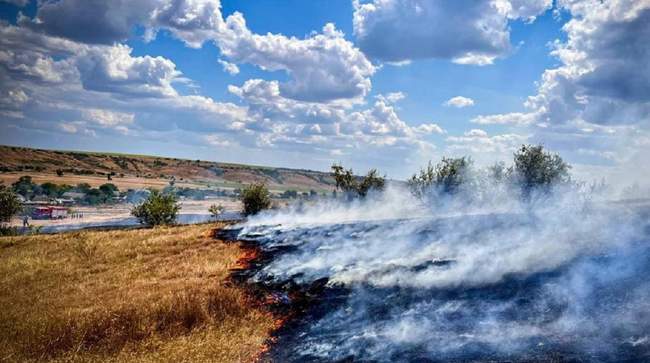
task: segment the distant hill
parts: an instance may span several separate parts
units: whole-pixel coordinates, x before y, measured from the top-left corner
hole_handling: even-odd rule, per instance
[[[9,184],[22,175],[30,175],[37,182],[49,181],[60,184],[64,183],[74,185],[85,181],[93,186],[108,182],[108,178],[121,189],[144,187],[163,187],[173,180],[176,185],[198,188],[239,188],[252,182],[264,182],[273,190],[279,191],[288,190],[307,191],[314,190],[320,193],[333,190],[334,181],[330,174],[311,170],[267,167],[196,160],[191,160],[151,156],[112,153],[48,150],[0,145],[0,179]]]

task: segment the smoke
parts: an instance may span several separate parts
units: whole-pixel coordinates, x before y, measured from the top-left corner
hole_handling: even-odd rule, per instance
[[[497,359],[528,360],[558,358],[588,360],[632,361],[650,357],[650,266],[648,210],[636,205],[609,202],[574,187],[556,188],[553,193],[534,196],[525,204],[515,191],[502,184],[484,181],[452,197],[437,195],[424,201],[413,198],[402,186],[392,185],[383,193],[349,203],[332,200],[270,212],[252,218],[241,226],[240,238],[257,240],[263,250],[279,252],[252,278],[259,283],[292,281],[305,285],[327,277],[330,288],[343,287],[348,292],[342,300],[298,327],[291,342],[278,347],[281,360],[298,361],[308,359],[335,360],[353,357],[358,360],[384,361]]]

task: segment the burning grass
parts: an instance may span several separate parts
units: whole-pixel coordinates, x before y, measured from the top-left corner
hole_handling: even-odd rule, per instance
[[[263,349],[269,332],[276,324],[273,317],[262,308],[252,306],[243,291],[227,282],[230,269],[236,267],[242,252],[237,244],[225,244],[211,237],[215,224],[142,230],[100,231],[5,238],[0,238],[0,348],[0,361],[78,361],[98,360],[107,361],[204,361],[227,362],[250,361]]]

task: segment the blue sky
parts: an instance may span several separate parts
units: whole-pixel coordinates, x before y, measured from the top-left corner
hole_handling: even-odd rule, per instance
[[[392,177],[405,178],[427,162],[445,156],[469,155],[480,165],[508,159],[521,143],[542,143],[575,164],[574,172],[584,179],[646,180],[646,168],[622,179],[623,172],[642,159],[649,145],[647,129],[650,111],[648,48],[642,37],[648,34],[649,1],[607,1],[496,0],[447,2],[418,0],[310,1],[127,0],[63,0],[42,3],[26,0],[0,0],[1,31],[0,78],[4,98],[0,106],[0,143],[38,147],[137,153],[326,170],[334,162],[342,162],[361,172],[375,166]]]

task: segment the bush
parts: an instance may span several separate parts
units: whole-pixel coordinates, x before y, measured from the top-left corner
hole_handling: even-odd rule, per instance
[[[543,146],[523,145],[514,155],[514,165],[511,172],[513,180],[520,187],[523,194],[526,198],[534,190],[548,191],[553,184],[564,183],[570,182],[570,177],[569,172],[570,166],[558,155],[544,151]]]
[[[220,215],[222,214],[225,209],[222,205],[218,205],[214,204],[210,206],[208,210],[214,218],[216,218]]]
[[[15,193],[11,190],[3,185],[0,185],[0,223],[5,223],[10,221],[13,216],[17,214],[22,210],[22,206],[20,201]]]
[[[334,165],[331,167],[336,184],[336,187],[342,190],[348,197],[348,199],[355,197],[366,197],[369,192],[373,190],[380,191],[384,189],[385,185],[385,178],[380,176],[379,175],[377,169],[371,169],[359,183],[358,178],[354,176],[352,169],[346,169],[340,165]]]
[[[244,206],[244,215],[254,215],[265,209],[270,208],[271,204],[270,193],[264,183],[256,183],[245,187],[241,193],[240,198]]]
[[[450,194],[454,194],[459,190],[460,186],[467,182],[469,178],[469,172],[473,161],[468,157],[462,157],[460,158],[444,158],[434,167],[430,161],[426,168],[421,169],[420,174],[414,174],[408,182],[411,192],[418,197],[423,197],[435,186],[439,191]]]
[[[180,208],[174,195],[163,194],[156,190],[153,190],[146,200],[132,209],[131,214],[137,218],[141,224],[145,224],[150,226],[165,225],[173,224],[175,221]]]

